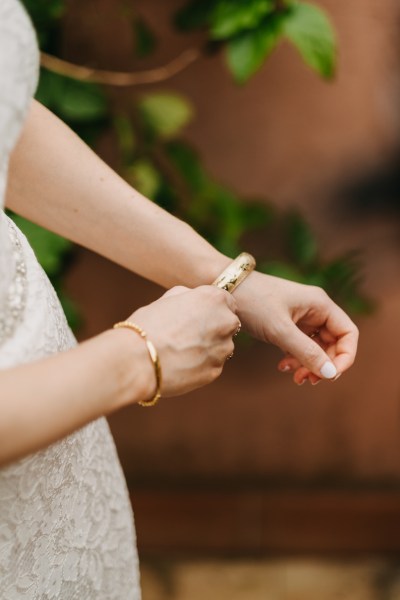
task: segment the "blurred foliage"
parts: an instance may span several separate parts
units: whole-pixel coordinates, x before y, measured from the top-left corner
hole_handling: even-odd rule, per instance
[[[316,238],[300,213],[279,211],[264,199],[243,199],[230,189],[216,181],[205,170],[196,151],[181,139],[182,130],[193,117],[195,110],[188,100],[174,92],[128,92],[129,101],[120,102],[102,87],[58,75],[42,69],[37,98],[65,121],[90,145],[94,145],[99,134],[112,131],[119,150],[121,175],[137,189],[166,209],[187,221],[221,251],[233,257],[245,247],[256,255],[260,270],[279,276],[324,287],[334,298],[351,310],[364,312],[369,306],[359,292],[358,262],[356,256],[342,256],[328,262],[321,259]],[[305,62],[323,77],[328,78],[334,75],[336,51],[335,37],[326,14],[315,5],[289,0],[189,0],[174,18],[175,25],[181,30],[202,29],[206,38],[206,50],[223,50],[228,68],[237,82],[243,84],[259,69],[280,40],[287,39],[296,47]],[[64,307],[76,322],[76,314],[62,292],[62,274],[72,247],[70,243],[18,217],[14,217],[29,238],[42,264],[60,293]],[[59,55],[63,16],[66,6],[64,0],[24,0],[37,28],[42,49]],[[157,42],[156,37],[142,17],[135,12],[134,2],[121,0],[121,12],[131,25],[136,60],[153,52]]]
[[[326,15],[320,8],[312,4],[290,0],[192,0],[176,15],[176,25],[183,30],[206,28],[211,41],[217,41],[222,43],[226,52],[227,64],[237,82],[244,83],[261,67],[280,40],[285,39],[292,43],[297,49],[306,63],[324,78],[330,78],[334,75],[336,58],[336,45],[334,32]]]

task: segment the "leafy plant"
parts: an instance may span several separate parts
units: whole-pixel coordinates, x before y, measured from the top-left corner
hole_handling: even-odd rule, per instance
[[[181,139],[182,130],[194,116],[196,110],[187,99],[171,90],[142,93],[127,91],[120,102],[114,95],[112,104],[104,88],[42,69],[37,98],[65,121],[89,143],[94,146],[98,134],[107,130],[113,130],[120,158],[120,171],[126,180],[145,195],[188,222],[218,248],[233,257],[244,247],[253,251],[258,259],[259,268],[265,272],[295,280],[320,285],[343,304],[354,310],[364,310],[369,306],[358,291],[358,264],[354,256],[342,256],[325,263],[319,255],[317,240],[300,213],[278,211],[274,205],[264,199],[242,199],[232,190],[213,179],[204,168],[196,151]],[[334,33],[325,13],[316,5],[290,0],[189,0],[175,16],[175,24],[180,30],[203,29],[206,40],[205,51],[223,51],[227,66],[236,82],[243,84],[258,70],[281,40],[288,40],[296,47],[305,63],[325,78],[333,77],[336,60],[336,46]],[[72,248],[70,243],[33,225],[19,217],[14,217],[28,236],[40,260],[63,297],[64,307],[68,310],[69,302],[62,293],[62,273]],[[42,49],[60,54],[58,43],[65,6],[64,0],[24,0],[38,28]],[[153,50],[157,42],[156,37],[131,3],[121,1],[121,11],[131,23],[136,57],[140,58]]]
[[[229,68],[238,83],[245,83],[262,65],[280,41],[286,39],[296,47],[305,62],[324,78],[330,78],[334,75],[336,59],[336,45],[334,32],[325,13],[317,5],[291,0],[216,0],[205,2],[201,0],[193,0],[178,13],[176,21],[180,29],[187,30],[201,27],[207,29],[210,40],[223,43]]]

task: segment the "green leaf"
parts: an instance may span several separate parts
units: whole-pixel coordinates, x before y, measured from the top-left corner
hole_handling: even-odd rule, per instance
[[[355,293],[349,297],[345,299],[345,304],[346,308],[350,313],[367,315],[372,313],[376,308],[376,304],[370,299],[359,294]]]
[[[244,2],[236,0],[219,0],[211,14],[211,36],[215,39],[224,39],[229,38],[245,30],[251,29],[259,25],[263,18],[275,9],[273,0],[248,0]]]
[[[42,69],[38,89],[36,94],[36,98],[50,109],[57,113],[62,119],[74,122],[87,122],[97,120],[106,116],[108,112],[107,102],[104,93],[101,88],[94,84],[78,81]]]
[[[261,263],[258,267],[261,272],[269,274],[274,276],[283,278],[292,281],[303,282],[303,276],[299,270],[295,267],[285,262],[276,260],[277,261],[268,261]]]
[[[195,193],[203,190],[208,180],[205,171],[202,166],[198,155],[191,147],[179,141],[172,141],[167,144],[166,149],[168,154],[174,165],[178,168],[186,182],[189,186],[191,191]]]
[[[154,199],[162,183],[160,175],[151,162],[147,160],[144,159],[138,160],[131,166],[125,172],[127,178],[141,194],[149,198]]]
[[[188,31],[204,27],[208,24],[212,10],[214,6],[215,0],[193,0],[186,6],[185,6],[176,13],[174,20],[176,26],[183,31]]]
[[[136,18],[134,21],[134,30],[136,51],[136,55],[140,58],[146,57],[155,49],[156,43],[156,39],[152,31],[147,24],[142,18]]]
[[[260,69],[266,59],[276,46],[281,36],[282,30],[282,21],[283,15],[277,14],[266,18],[257,28],[238,35],[230,40],[227,45],[227,60],[228,66],[234,77],[237,82],[243,84],[256,72]]]
[[[106,116],[107,112],[107,104],[104,94],[100,88],[92,84],[70,80],[66,80],[64,88],[63,96],[58,98],[58,106],[61,116],[68,120],[75,121],[92,121]]]
[[[294,261],[303,267],[309,266],[316,261],[317,255],[317,243],[310,227],[298,213],[293,213],[289,216],[288,225],[288,233],[289,247]]]
[[[14,221],[28,239],[34,251],[39,262],[50,277],[58,275],[62,267],[65,255],[72,247],[72,243],[64,238],[53,233],[17,215],[11,215]]]
[[[243,203],[242,218],[243,223],[248,230],[254,230],[265,227],[270,224],[273,218],[273,212],[272,207],[264,202],[258,201],[247,202]]]
[[[64,82],[64,77],[42,68],[40,71],[40,75],[38,87],[36,91],[35,98],[51,110],[55,110],[55,105],[58,97],[62,97]]]
[[[32,19],[36,22],[48,24],[52,20],[61,18],[65,10],[65,0],[23,0],[23,2]]]
[[[168,93],[152,93],[142,98],[139,102],[138,107],[145,121],[152,132],[159,137],[166,140],[175,137],[191,119],[193,115],[193,109],[189,102],[184,98],[176,94]]]
[[[285,16],[283,26],[284,32],[287,37],[299,51],[305,63],[320,74],[323,78],[330,78],[334,75],[336,60],[336,43],[334,31],[326,14],[318,7],[314,5],[300,2],[294,2]]]
[[[132,122],[127,115],[120,113],[114,116],[113,121],[114,128],[118,139],[119,147],[122,157],[122,161],[125,165],[131,162],[136,146],[136,138]]]

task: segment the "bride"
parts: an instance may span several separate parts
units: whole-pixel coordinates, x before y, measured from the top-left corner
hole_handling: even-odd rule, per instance
[[[105,416],[131,403],[152,404],[161,396],[175,396],[211,382],[220,375],[225,361],[233,352],[233,336],[241,324],[251,335],[279,346],[285,353],[278,366],[283,371],[292,371],[295,384],[333,379],[349,368],[355,359],[358,331],[350,319],[321,289],[289,282],[253,271],[232,294],[209,285],[231,262],[186,225],[140,195],[96,156],[73,132],[42,106],[32,100],[38,77],[38,47],[31,23],[18,0],[0,0],[0,595],[3,600],[64,599],[131,600],[141,598],[133,518],[124,479]],[[138,310],[119,326],[77,345],[54,291],[23,234],[4,213],[5,206],[169,289],[162,297]]]

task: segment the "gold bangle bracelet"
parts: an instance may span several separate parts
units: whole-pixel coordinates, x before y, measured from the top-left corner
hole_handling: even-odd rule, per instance
[[[147,407],[153,406],[157,403],[161,396],[162,372],[158,354],[152,342],[147,338],[147,334],[141,327],[130,321],[124,321],[114,324],[113,328],[127,328],[136,332],[145,342],[154,367],[156,379],[156,391],[154,395],[151,399],[146,401],[145,400],[137,402],[139,405]]]
[[[228,266],[215,280],[212,284],[213,285],[232,293],[254,269],[256,265],[256,262],[253,256],[245,252],[243,252],[235,259]]]

